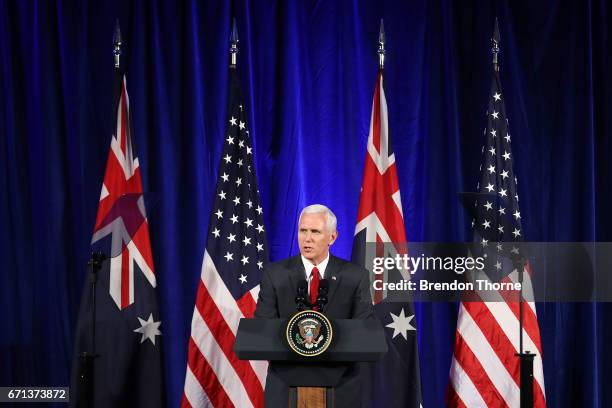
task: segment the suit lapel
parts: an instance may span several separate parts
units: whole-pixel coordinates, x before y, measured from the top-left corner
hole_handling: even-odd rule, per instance
[[[327,279],[329,283],[329,295],[328,293],[329,304],[334,298],[334,294],[339,285],[341,280],[340,269],[341,262],[334,256],[330,254],[330,258],[325,272],[325,279]]]
[[[289,266],[290,271],[289,272],[290,279],[292,287],[293,293],[296,293],[299,282],[306,279],[305,271],[300,254],[291,258]]]

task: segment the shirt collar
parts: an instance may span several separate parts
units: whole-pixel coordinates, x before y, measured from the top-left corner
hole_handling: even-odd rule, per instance
[[[315,266],[314,264],[307,259],[302,255],[301,256],[302,262],[304,266],[306,274],[306,279],[309,280],[311,275],[312,270]],[[326,268],[330,258],[329,253],[328,253],[326,258],[317,265],[316,265],[319,271],[322,280],[323,278],[324,280],[325,272]]]

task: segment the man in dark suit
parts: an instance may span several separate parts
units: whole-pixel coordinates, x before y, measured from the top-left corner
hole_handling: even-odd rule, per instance
[[[340,319],[355,318],[359,319],[372,318],[373,314],[370,290],[370,280],[366,270],[356,265],[331,255],[329,249],[337,237],[337,223],[335,215],[325,206],[316,204],[303,208],[298,225],[298,239],[300,255],[271,264],[267,266],[262,277],[255,318],[288,318],[296,313],[295,295],[298,283],[306,278],[309,289],[309,298],[315,300],[319,279],[326,279],[329,283],[328,302],[324,311],[327,317]],[[340,383],[336,388],[335,399],[337,407],[354,407],[359,406],[360,385],[358,369],[355,364],[344,364],[346,370]],[[286,407],[288,400],[288,388],[282,378],[282,364],[272,362],[268,370],[265,391],[265,407]]]

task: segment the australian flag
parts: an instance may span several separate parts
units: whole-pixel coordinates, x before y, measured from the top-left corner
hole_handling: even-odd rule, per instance
[[[141,177],[141,170],[131,136],[129,101],[125,77],[119,69],[115,69],[114,116],[111,142],[92,240],[92,249],[99,252],[97,273],[91,273],[86,281],[78,318],[75,339],[75,354],[72,368],[70,405],[74,407],[159,407],[164,405],[162,374],[161,339],[163,328],[157,304],[156,291],[157,282],[152,255]],[[92,280],[96,280],[94,298]]]
[[[361,193],[352,253],[352,261],[370,269],[372,263],[366,261],[374,250],[377,256],[392,256],[405,254],[407,249],[401,200],[395,158],[388,129],[387,107],[383,83],[383,72],[381,68],[376,81]],[[363,365],[364,379],[369,385],[363,386],[363,399],[366,406],[419,408],[421,404],[421,393],[415,316],[413,303],[410,298],[392,302],[385,290],[374,290],[372,294],[375,312],[386,328],[386,335],[389,351],[379,363]],[[376,280],[387,280],[388,275],[376,275]]]

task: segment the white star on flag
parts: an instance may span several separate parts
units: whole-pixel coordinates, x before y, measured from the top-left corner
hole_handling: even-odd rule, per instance
[[[151,313],[147,321],[138,317],[141,327],[140,327],[132,331],[143,334],[142,335],[140,343],[143,343],[147,338],[151,341],[154,346],[155,344],[155,336],[161,335],[159,328],[161,321],[155,322]]]
[[[393,338],[401,334],[407,341],[407,332],[411,330],[417,330],[410,323],[414,316],[415,315],[406,316],[403,307],[398,316],[390,312],[393,322],[385,326],[394,330],[392,337]]]

